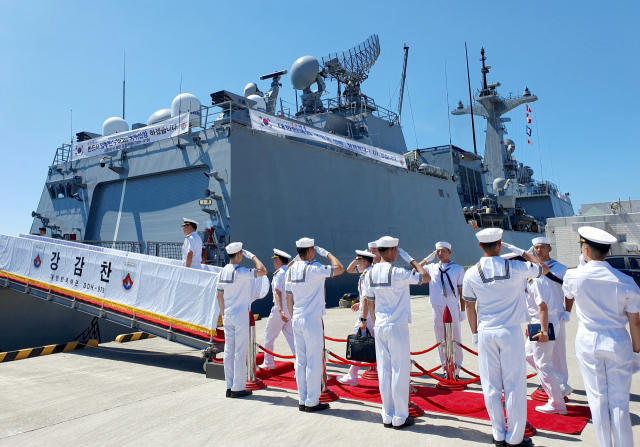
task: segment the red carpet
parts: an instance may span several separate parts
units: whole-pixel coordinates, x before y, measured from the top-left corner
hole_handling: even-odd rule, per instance
[[[478,412],[466,414],[460,414],[444,410],[435,405],[458,410],[473,410],[484,406],[484,399],[482,394],[477,392],[440,390],[434,387],[415,386],[418,392],[409,399],[426,411],[479,419],[489,420],[488,412],[484,409]],[[580,434],[592,416],[587,406],[567,405],[568,415],[546,415],[535,411],[535,407],[542,404],[529,399],[527,403],[528,407],[527,417],[529,422],[537,429],[566,434]],[[358,386],[354,387],[343,385],[339,386],[332,380],[327,384],[340,398],[378,403],[381,403],[377,381],[360,379]],[[259,370],[258,377],[270,387],[297,390],[296,383],[293,379],[293,364],[289,362],[276,362],[276,369],[268,371]],[[258,364],[262,363],[262,355],[259,355]],[[358,396],[351,395],[349,391],[357,393]],[[368,394],[374,397],[362,397]]]

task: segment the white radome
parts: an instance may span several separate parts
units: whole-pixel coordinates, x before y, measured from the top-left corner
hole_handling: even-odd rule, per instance
[[[320,69],[318,61],[314,56],[303,56],[296,60],[293,64],[290,71],[290,80],[293,87],[298,90],[304,90],[309,87],[315,82]]]
[[[111,135],[116,133],[120,133],[129,131],[129,126],[126,121],[121,118],[117,117],[111,117],[104,122],[102,128],[102,135],[105,136]]]
[[[191,126],[198,126],[200,123],[200,112],[201,104],[197,97],[188,93],[184,93],[175,97],[172,102],[171,111],[171,117],[175,117],[181,114],[189,112],[191,109],[190,122]]]
[[[253,109],[261,111],[266,112],[266,101],[261,97],[259,95],[253,94],[254,95],[250,95],[246,98],[256,102],[256,105],[252,107],[254,108]]]
[[[149,126],[158,123],[167,119],[171,118],[171,109],[161,109],[152,114],[147,121],[147,126]]]

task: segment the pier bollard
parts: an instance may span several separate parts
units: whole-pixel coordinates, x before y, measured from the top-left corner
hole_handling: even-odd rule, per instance
[[[255,319],[253,313],[249,311],[249,320],[250,324],[249,333],[249,338],[247,360],[247,377],[246,390],[250,390],[253,391],[267,388],[267,385],[256,376],[256,361],[257,349],[255,329]]]
[[[456,345],[453,332],[452,317],[447,305],[443,315],[444,335],[444,348],[445,360],[444,371],[446,374],[448,380],[456,381],[455,372],[457,366],[455,363],[455,357]],[[459,391],[467,389],[467,385],[462,383],[456,384],[439,381],[436,387],[442,389]]]

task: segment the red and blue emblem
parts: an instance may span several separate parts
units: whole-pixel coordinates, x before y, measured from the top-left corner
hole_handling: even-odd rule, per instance
[[[263,125],[268,127],[270,124],[269,120],[267,118],[263,118],[262,121],[262,123]]]
[[[82,153],[82,146],[78,146],[76,149],[77,153],[77,155],[81,155]]]
[[[130,292],[133,288],[136,280],[136,276],[137,264],[132,262],[127,262],[123,264],[122,275],[122,287],[125,292]]]
[[[42,266],[42,261],[40,255],[38,253],[33,262],[35,269],[40,268],[41,264]]]

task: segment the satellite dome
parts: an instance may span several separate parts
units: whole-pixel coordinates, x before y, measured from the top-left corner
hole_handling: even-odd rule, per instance
[[[320,69],[318,61],[314,56],[303,56],[295,61],[292,66],[290,72],[290,81],[294,88],[298,90],[304,90],[309,87],[315,82]]]
[[[493,182],[493,189],[497,191],[501,191],[503,190],[506,183],[506,180],[502,178],[496,178]]]
[[[171,117],[175,117],[182,113],[186,113],[191,109],[191,117],[190,124],[197,127],[200,123],[200,113],[201,104],[197,97],[188,93],[184,93],[175,97],[172,103],[171,110]]]
[[[147,121],[147,126],[149,126],[165,120],[171,118],[171,109],[161,109],[152,114]]]
[[[257,105],[253,106],[253,109],[261,111],[266,112],[266,102],[263,97],[260,96],[256,94],[255,94],[247,96],[249,97],[246,98],[250,100],[256,101]]]
[[[534,170],[528,167],[527,168],[526,172],[529,177],[532,177],[534,173]]]
[[[515,151],[515,143],[510,139],[504,139],[504,144],[507,151],[507,152],[511,154],[512,153]]]
[[[102,128],[102,135],[105,136],[111,135],[116,133],[120,133],[129,131],[129,127],[126,121],[121,118],[117,117],[111,117],[104,122]]]
[[[263,94],[255,83],[248,83],[245,87],[243,96],[247,98],[252,95],[256,95],[260,96]]]
[[[459,110],[464,108],[464,106],[462,102],[463,101],[459,101],[457,105],[457,109]]]

